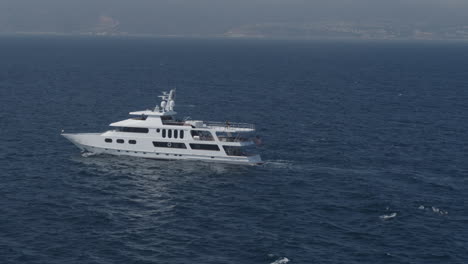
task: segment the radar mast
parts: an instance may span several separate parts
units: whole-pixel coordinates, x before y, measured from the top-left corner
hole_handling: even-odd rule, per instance
[[[169,93],[167,92],[163,92],[163,95],[157,96],[161,98],[160,108],[159,106],[156,106],[155,111],[158,111],[163,113],[167,112],[171,112],[174,111],[175,103],[176,89],[171,89]]]

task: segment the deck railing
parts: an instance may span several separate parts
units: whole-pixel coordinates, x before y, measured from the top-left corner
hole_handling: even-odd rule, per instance
[[[204,122],[205,125],[211,127],[217,127],[236,128],[240,128],[251,129],[255,129],[255,125],[246,123],[242,123],[226,122],[215,122],[207,121],[209,122]]]
[[[242,137],[232,137],[218,136],[219,141],[224,142],[247,142],[251,141],[251,139]]]

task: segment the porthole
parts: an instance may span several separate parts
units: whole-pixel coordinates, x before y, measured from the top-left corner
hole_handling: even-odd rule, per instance
[[[155,132],[160,133],[160,129],[159,128],[155,130],[157,131]]]
[[[112,139],[108,138],[106,138],[105,141],[107,143],[112,143]]]
[[[136,140],[129,140],[128,143],[131,144],[136,144]]]
[[[122,139],[117,139],[116,142],[122,144],[124,143],[124,140]]]

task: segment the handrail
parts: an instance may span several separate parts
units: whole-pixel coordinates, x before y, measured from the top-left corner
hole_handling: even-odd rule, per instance
[[[251,139],[242,137],[232,137],[222,136],[218,136],[219,141],[224,142],[247,142],[251,141]]]
[[[206,126],[220,127],[233,128],[240,128],[255,129],[255,125],[247,123],[243,123],[227,122],[217,122],[207,121],[203,123],[207,125]]]

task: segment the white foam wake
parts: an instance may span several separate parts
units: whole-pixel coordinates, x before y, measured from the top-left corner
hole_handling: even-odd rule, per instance
[[[281,258],[271,263],[272,264],[284,264],[289,262],[289,259],[285,257]]]
[[[442,215],[447,215],[448,213],[448,211],[443,210],[433,206],[429,207],[425,207],[424,205],[421,205],[417,208],[421,210],[427,210],[425,209],[432,211],[434,213]]]
[[[396,217],[397,215],[397,213],[391,213],[393,214],[385,215],[380,216],[381,219],[384,220],[390,219]]]
[[[88,157],[97,155],[97,153],[87,152],[85,152],[80,155],[83,157]]]

